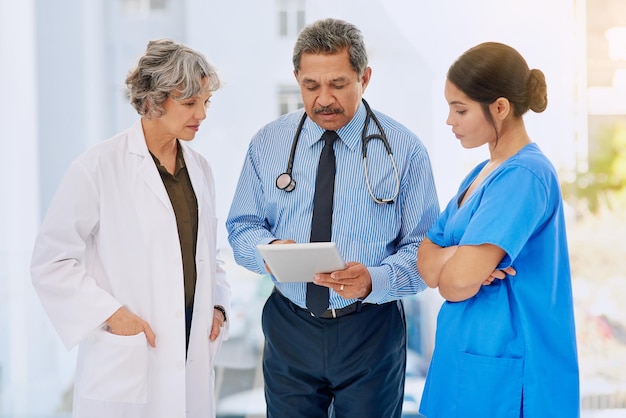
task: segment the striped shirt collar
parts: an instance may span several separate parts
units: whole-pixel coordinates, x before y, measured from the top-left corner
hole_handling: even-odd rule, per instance
[[[361,102],[355,115],[349,123],[336,131],[339,136],[341,141],[352,151],[358,151],[360,148],[361,136],[361,132],[364,126],[366,113],[364,104]],[[307,118],[304,125],[301,140],[305,146],[311,147],[320,140],[325,130],[315,123],[311,118]]]

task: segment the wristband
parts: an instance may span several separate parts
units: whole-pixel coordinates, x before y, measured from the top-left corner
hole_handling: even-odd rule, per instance
[[[215,309],[221,312],[223,316],[225,322],[227,321],[227,317],[225,308],[223,306],[219,305],[215,305],[214,308]]]

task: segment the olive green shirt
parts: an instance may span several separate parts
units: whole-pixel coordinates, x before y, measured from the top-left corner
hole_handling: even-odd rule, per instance
[[[195,262],[198,225],[198,212],[197,201],[184,160],[180,143],[177,142],[177,156],[174,174],[170,174],[165,167],[161,165],[159,160],[151,153],[170,199],[176,219],[181,251],[184,277],[185,299],[186,308],[192,306],[194,298],[196,279],[197,275]]]

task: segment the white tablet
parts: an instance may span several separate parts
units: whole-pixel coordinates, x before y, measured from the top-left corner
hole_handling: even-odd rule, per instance
[[[338,250],[334,242],[320,242],[314,243],[274,244],[256,245],[274,276],[280,282],[312,282],[316,273],[328,273],[339,270],[343,270],[346,265]]]

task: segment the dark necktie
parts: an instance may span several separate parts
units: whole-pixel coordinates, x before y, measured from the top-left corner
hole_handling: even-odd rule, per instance
[[[331,241],[331,230],[334,188],[336,166],[335,161],[335,155],[333,147],[334,141],[339,138],[335,131],[325,131],[322,138],[325,142],[320,157],[316,179],[310,242],[327,242]],[[329,288],[320,286],[308,281],[307,286],[306,303],[307,307],[314,315],[318,316],[324,312],[329,306]]]

